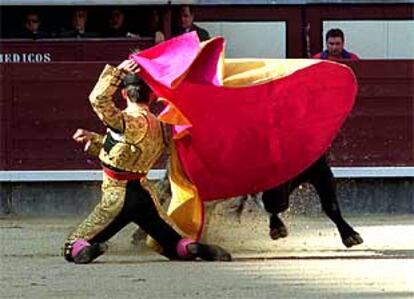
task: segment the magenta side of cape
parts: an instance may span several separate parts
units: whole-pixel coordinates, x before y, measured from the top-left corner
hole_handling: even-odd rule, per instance
[[[156,80],[157,85],[161,85],[171,90],[173,81],[187,71],[198,54],[200,47],[200,42],[195,32],[191,32],[159,44],[136,54],[133,54],[129,57],[136,61],[145,72],[147,76],[150,76],[152,80]]]
[[[219,85],[218,70],[218,62],[224,46],[224,39],[220,37],[216,38],[208,43],[201,51],[200,43],[197,35],[194,31],[189,33],[184,34],[141,52],[131,55],[130,58],[134,59],[141,67],[141,75],[150,86],[157,96],[166,98],[171,100],[175,98],[174,93],[173,83],[180,77],[190,81],[210,85]]]

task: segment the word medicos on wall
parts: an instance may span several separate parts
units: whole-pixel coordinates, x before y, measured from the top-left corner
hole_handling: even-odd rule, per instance
[[[0,63],[47,63],[52,61],[52,57],[50,53],[0,53]]]

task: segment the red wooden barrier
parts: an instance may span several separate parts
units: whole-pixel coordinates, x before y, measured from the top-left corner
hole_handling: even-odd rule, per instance
[[[414,60],[367,60],[348,64],[354,69],[358,81],[358,96],[356,105],[340,134],[334,143],[331,153],[332,165],[359,166],[414,166]]]
[[[0,64],[1,93],[0,98],[0,170],[50,170],[95,169],[99,167],[95,159],[88,158],[76,144],[71,140],[71,136],[78,126],[103,132],[103,127],[92,111],[87,98],[104,63],[100,62],[54,62],[45,64]],[[395,61],[361,61],[351,64],[359,80],[359,91],[356,106],[333,146],[331,153],[332,164],[338,166],[414,166],[414,111],[414,60]],[[318,80],[334,80],[334,78],[318,78]]]

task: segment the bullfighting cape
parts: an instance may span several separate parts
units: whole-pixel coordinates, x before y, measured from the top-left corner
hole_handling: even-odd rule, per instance
[[[203,223],[203,202],[263,191],[281,184],[294,177],[307,168],[327,150],[352,107],[356,93],[356,80],[351,70],[346,66],[329,61],[304,59],[223,59],[224,41],[220,36],[201,44],[193,31],[131,56],[141,67],[141,75],[159,97],[166,100],[167,108],[160,116],[161,120],[174,125],[170,178],[173,196],[168,212],[189,237],[199,238]]]

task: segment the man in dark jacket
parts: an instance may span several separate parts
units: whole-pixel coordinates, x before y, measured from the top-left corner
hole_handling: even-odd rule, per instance
[[[71,26],[68,30],[63,30],[60,35],[63,38],[92,38],[100,36],[97,33],[89,31],[87,27],[88,19],[88,10],[85,8],[78,8],[76,9],[75,9],[72,15],[71,22]]]
[[[174,35],[176,36],[193,31],[196,31],[200,41],[204,41],[210,39],[210,35],[209,35],[208,31],[194,24],[194,15],[195,17],[194,11],[192,7],[188,5],[184,5],[179,8],[178,26],[177,30]]]

